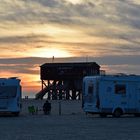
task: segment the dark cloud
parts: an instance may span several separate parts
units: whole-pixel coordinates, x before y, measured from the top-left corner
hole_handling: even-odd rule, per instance
[[[118,5],[115,7],[119,10],[118,11],[117,13],[120,18],[120,23],[122,23],[122,24],[131,26],[133,28],[140,29],[140,23],[139,25],[140,19],[138,18],[140,15],[140,5],[137,5],[133,3],[133,0],[132,2],[128,1],[126,1],[121,5],[122,6]]]
[[[27,65],[29,64],[24,65],[20,64],[16,65],[18,64],[9,65],[1,64],[0,67],[1,71],[0,69],[1,73],[3,71],[19,74],[29,74],[34,75],[39,74],[39,69],[33,69],[37,67],[33,65]]]
[[[100,57],[90,58],[91,60],[95,60],[101,64],[102,65],[139,65],[140,64],[139,59],[140,61],[140,55],[115,55],[117,56],[111,55],[106,56]]]
[[[98,19],[105,21],[110,24],[111,22],[114,23],[114,22],[123,23],[136,27],[139,27],[138,20],[139,22],[139,16],[140,10],[139,5],[135,5],[131,2],[127,1],[119,1],[112,2],[109,0],[104,1],[104,0],[100,1],[100,4],[95,4],[98,2],[94,1],[85,1],[85,3],[78,4],[74,4],[66,2],[62,0],[33,0],[27,1],[29,0],[23,0],[20,5],[16,3],[20,2],[18,1],[14,1],[12,5],[10,1],[8,4],[8,1],[4,2],[7,7],[11,10],[13,11],[9,12],[3,11],[5,12],[1,17],[0,19],[4,21],[10,21],[24,23],[22,24],[33,22],[41,23],[54,22],[52,23],[75,24],[79,24],[83,23],[83,25],[86,24],[90,24],[94,25],[94,21]],[[118,18],[113,18],[116,17]]]
[[[30,0],[34,3],[38,3],[44,7],[45,5],[45,7],[49,7],[53,8],[55,7],[59,7],[64,4],[61,2],[65,2],[64,1],[58,0]],[[28,0],[25,1],[27,2]]]
[[[89,56],[89,60],[92,61],[99,61],[103,66],[103,64],[108,65],[108,64],[112,65],[116,65],[121,64],[121,65],[125,64],[129,64],[138,65],[139,64],[140,56],[140,55],[121,55],[123,56],[119,55],[108,55],[108,56],[92,57]],[[50,58],[34,57],[24,57],[22,58],[0,58],[0,64],[10,64],[8,65],[14,64],[18,66],[18,65],[22,65],[23,67],[29,65],[27,66],[32,65],[30,66],[36,65],[40,66],[41,65],[44,63],[48,63],[52,62],[52,59]],[[58,62],[63,62],[67,61],[65,62],[76,61],[82,61],[85,56],[83,57],[77,57],[61,58],[55,58],[55,61]]]
[[[15,73],[22,74],[29,74],[33,75],[35,74],[39,74],[39,66],[48,61],[47,60],[46,58],[28,57],[24,57],[26,58],[6,58],[4,59],[0,58],[0,70],[1,72],[4,71]]]
[[[30,43],[45,42],[43,41],[49,39],[52,37],[45,35],[43,35],[39,34],[41,35],[37,34],[28,34],[26,35],[12,36],[10,36],[0,37],[0,43],[5,44],[11,44],[9,43],[13,44],[15,43],[18,44],[16,43],[23,44]]]
[[[66,2],[62,0],[57,1],[55,0],[25,0],[21,2],[22,6],[16,5],[16,0],[15,3],[16,6],[13,7],[13,5],[7,3],[8,7],[12,8],[12,12],[6,12],[5,10],[3,16],[0,16],[0,21],[4,22],[5,21],[11,21],[16,23],[25,24],[42,24],[53,23],[63,25],[69,25],[82,26],[84,27],[89,26],[93,28],[98,28],[103,27],[107,29],[108,28],[112,25],[116,26],[120,26],[120,29],[122,25],[130,26],[132,28],[136,28],[136,29],[140,27],[140,17],[139,19],[140,11],[140,5],[137,5],[132,2],[126,0],[126,1],[121,0],[113,1],[108,0],[104,1],[105,0],[100,0],[99,2],[93,1],[85,1],[85,3],[78,4],[74,4]]]
[[[92,62],[96,62],[101,65],[111,67],[110,71],[115,71],[114,67],[118,67],[118,70],[123,71],[125,70],[127,72],[128,70],[132,73],[135,67],[135,72],[138,74],[140,74],[139,71],[139,65],[140,55],[136,55],[134,56],[130,55],[122,56],[112,56],[112,55],[100,57],[90,57],[83,55],[83,57],[79,57],[61,58],[55,58],[54,62],[86,62],[87,60]],[[40,66],[45,63],[51,63],[52,61],[52,59],[50,58],[45,58],[31,57],[28,57],[24,58],[18,58],[4,59],[0,59],[0,67],[1,71],[10,71],[14,73],[39,74],[39,66]],[[130,71],[129,69],[130,67]],[[126,66],[128,67],[125,67]],[[119,74],[119,71],[118,72]]]
[[[24,64],[23,67],[25,64],[32,65],[39,64],[37,65],[41,64],[40,65],[44,62],[48,61],[48,59],[46,58],[32,57],[25,57],[21,58],[0,58],[0,64]]]

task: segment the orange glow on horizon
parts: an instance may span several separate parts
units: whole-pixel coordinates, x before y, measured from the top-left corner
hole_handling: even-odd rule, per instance
[[[31,93],[35,93],[35,94],[41,90],[41,85],[39,75],[31,74],[21,74],[9,72],[1,72],[0,74],[0,78],[5,78],[16,77],[21,80],[21,83],[20,83],[22,87],[22,93],[24,93],[28,92],[29,94]]]

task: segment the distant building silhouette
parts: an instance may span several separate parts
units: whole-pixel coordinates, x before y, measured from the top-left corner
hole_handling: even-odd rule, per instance
[[[46,93],[48,99],[56,100],[59,99],[65,99],[69,100],[70,99],[72,100],[79,99],[81,98],[82,84],[83,77],[89,75],[99,75],[100,73],[100,66],[95,62],[82,62],[78,63],[46,63],[40,66],[40,77],[42,82],[42,88],[40,92],[36,94],[36,99],[43,99],[43,97]]]

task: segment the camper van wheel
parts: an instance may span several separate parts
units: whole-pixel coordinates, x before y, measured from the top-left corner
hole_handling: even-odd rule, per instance
[[[17,117],[19,116],[19,112],[13,112],[12,114]]]
[[[134,113],[135,117],[140,117],[140,113],[135,113],[135,115]]]
[[[122,111],[119,107],[117,110],[116,108],[113,114],[113,116],[118,118],[119,117],[124,113]]]
[[[100,117],[104,117],[102,118],[107,117],[107,114],[103,113],[102,113],[101,112]]]

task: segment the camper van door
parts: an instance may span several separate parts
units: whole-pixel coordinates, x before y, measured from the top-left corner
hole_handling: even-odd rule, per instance
[[[136,98],[137,110],[139,114],[140,112],[140,83],[138,83],[136,89]]]
[[[128,101],[128,111],[131,113],[136,112],[137,108],[137,97],[136,94],[137,96],[136,91],[137,93],[136,88],[136,83],[134,82],[129,82],[128,85],[127,89]]]

